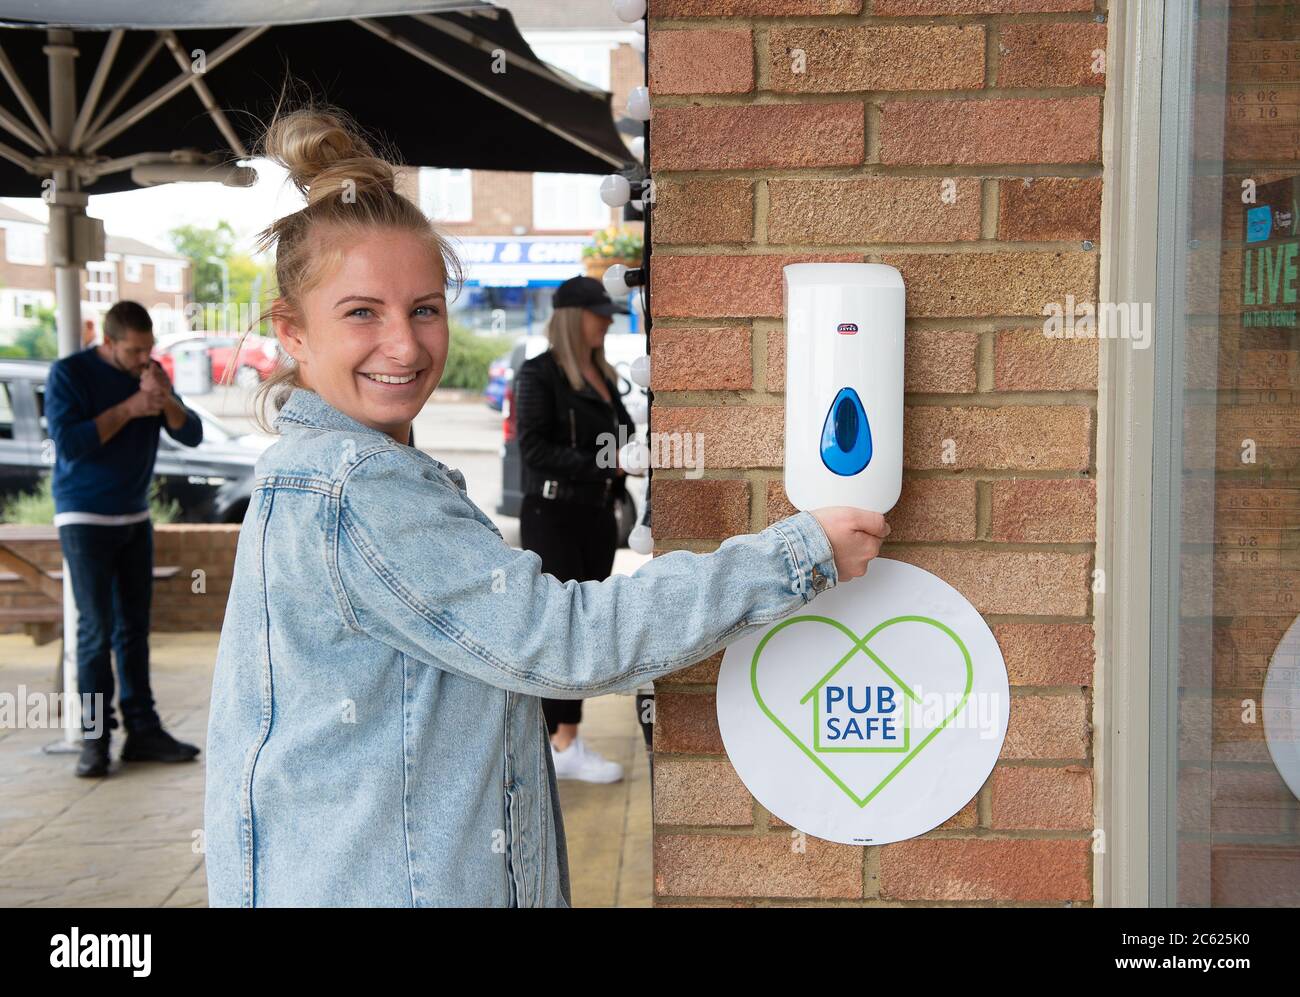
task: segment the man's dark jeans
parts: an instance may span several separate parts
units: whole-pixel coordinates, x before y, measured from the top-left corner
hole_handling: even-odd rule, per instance
[[[113,712],[114,676],[110,661],[110,646],[115,655],[120,685],[119,703],[126,733],[142,733],[162,726],[152,696],[149,678],[149,634],[153,563],[153,532],[150,520],[127,525],[74,524],[59,526],[60,543],[67,563],[78,612],[77,641],[78,690],[81,695],[101,693],[104,732],[119,726]],[[94,716],[83,715],[83,731],[94,727]]]

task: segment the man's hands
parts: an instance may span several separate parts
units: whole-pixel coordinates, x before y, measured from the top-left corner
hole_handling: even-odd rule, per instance
[[[142,374],[140,380],[142,390],[151,390],[157,392],[160,396],[164,400],[172,394],[172,384],[165,370],[157,360],[151,360],[149,365]]]
[[[843,582],[866,574],[868,562],[879,554],[884,539],[891,531],[882,514],[849,506],[836,506],[812,510],[812,514],[819,522],[831,543],[838,578]]]
[[[122,404],[129,419],[157,416],[163,412],[163,395],[151,386],[145,386],[142,379],[142,386]]]
[[[139,389],[124,401],[100,414],[95,420],[97,430],[101,443],[105,443],[119,432],[126,423],[135,419],[163,415],[174,428],[184,421],[184,410],[173,398],[170,381],[164,369],[156,361],[152,361],[141,376]]]

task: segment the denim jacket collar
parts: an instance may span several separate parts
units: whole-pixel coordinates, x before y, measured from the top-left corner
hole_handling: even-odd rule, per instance
[[[388,435],[361,423],[332,406],[314,391],[296,386],[275,418],[274,427],[283,432],[282,423],[328,430],[338,430],[382,436]]]
[[[384,442],[403,449],[434,465],[451,479],[461,491],[465,490],[465,481],[460,471],[452,468],[417,448],[397,444],[388,434],[368,426],[349,416],[328,403],[315,391],[299,387],[295,387],[273,421],[274,427],[283,434],[288,428],[297,427],[368,435],[375,438],[376,442]]]

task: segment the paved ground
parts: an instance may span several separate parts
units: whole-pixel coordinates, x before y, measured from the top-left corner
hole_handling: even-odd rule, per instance
[[[204,871],[196,840],[202,822],[203,764],[122,766],[118,760],[106,780],[81,780],[72,775],[74,756],[45,754],[42,749],[60,739],[57,730],[0,728],[0,906],[203,906],[206,902]],[[561,782],[575,906],[649,906],[651,895],[651,815],[648,765],[632,696],[607,696],[587,702],[582,731],[590,746],[625,765],[625,781],[608,787]],[[418,444],[465,474],[469,496],[496,521],[508,543],[519,544],[518,520],[495,515],[501,487],[500,415],[480,402],[440,401],[437,393],[415,424]],[[156,634],[153,643],[153,688],[165,725],[182,739],[203,745],[217,634]],[[44,694],[51,690],[59,644],[37,648],[24,636],[0,634],[0,693],[16,694],[21,687]],[[238,431],[252,430],[245,418],[247,397],[236,388],[194,399]],[[618,552],[614,571],[630,573],[647,559],[625,549]]]
[[[73,776],[74,755],[46,753],[43,749],[59,740],[59,731],[0,726],[0,906],[206,906],[207,897],[202,856],[197,850],[203,810],[203,766],[201,758],[190,764],[124,764],[116,758],[122,740],[114,738],[112,770],[105,780],[83,780]],[[649,906],[651,895],[651,816],[648,765],[632,696],[605,696],[587,702],[582,731],[593,748],[625,765],[624,782],[606,786],[561,782],[561,798],[568,839],[574,904],[578,906]],[[165,725],[183,740],[204,744],[216,633],[156,634],[153,643],[153,685]],[[26,636],[0,634],[0,693],[48,692],[58,644],[36,648]]]

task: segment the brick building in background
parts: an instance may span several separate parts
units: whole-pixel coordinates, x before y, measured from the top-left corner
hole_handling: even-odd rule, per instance
[[[584,271],[582,248],[590,244],[592,233],[615,225],[640,234],[643,221],[623,218],[623,210],[609,207],[598,197],[602,175],[541,173],[425,167],[401,172],[398,187],[454,238],[469,271],[466,289],[450,306],[455,317],[472,328],[502,332],[543,333],[555,286]],[[641,123],[627,118],[624,111],[631,88],[644,84],[643,56],[631,43],[636,36],[631,26],[615,17],[608,0],[507,0],[496,5],[509,9],[521,33],[539,58],[580,80],[611,93],[610,109],[625,140],[641,133]],[[613,332],[636,330],[637,320],[618,317]]]
[[[869,848],[839,845],[809,836],[794,847],[789,827],[753,799],[727,761],[715,714],[720,655],[656,683],[655,894],[660,904],[1300,904],[1300,827],[1295,796],[1270,762],[1259,727],[1209,726],[1208,713],[1228,718],[1240,699],[1259,695],[1267,658],[1296,612],[1269,598],[1297,579],[1295,461],[1300,436],[1274,403],[1261,469],[1238,486],[1238,506],[1255,509],[1272,575],[1219,570],[1229,544],[1186,533],[1194,496],[1206,492],[1193,464],[1163,460],[1183,443],[1179,411],[1184,338],[1195,341],[1184,284],[1167,286],[1156,272],[1157,256],[1191,245],[1191,257],[1175,257],[1168,278],[1219,267],[1223,247],[1224,312],[1240,299],[1229,247],[1241,242],[1238,182],[1223,161],[1255,158],[1274,168],[1269,176],[1295,176],[1300,37],[1297,20],[1248,2],[1204,4],[1197,44],[1173,32],[1182,25],[1158,6],[1104,0],[652,0],[649,12],[650,165],[658,194],[652,218],[653,430],[704,433],[707,471],[655,470],[655,541],[660,549],[707,550],[793,512],[782,487],[784,329],[781,266],[795,261],[884,262],[899,268],[907,285],[905,486],[884,554],[925,568],[957,587],[985,615],[1005,655],[1012,691],[1009,732],[994,771],[977,795],[950,821],[915,839]],[[1158,337],[1147,350],[1130,342],[1044,336],[1044,306],[1073,301],[1165,301]],[[1254,106],[1259,64],[1283,66],[1270,80],[1282,122],[1268,136],[1234,117],[1225,140],[1268,147],[1253,157],[1212,145],[1226,109]],[[1232,67],[1226,93],[1159,145],[1159,127],[1218,53]],[[1196,677],[1194,655],[1211,628],[1214,645],[1244,653],[1233,632],[1254,637],[1251,675],[1214,688]],[[1295,390],[1295,330],[1248,343],[1256,365],[1272,356],[1272,376],[1249,386]],[[1179,602],[1179,573],[1201,596],[1212,576],[1220,605],[1271,618],[1239,622]],[[1196,245],[1165,239],[1204,205],[1228,205]],[[1189,192],[1174,182],[1192,158],[1219,175]],[[1188,66],[1180,92],[1160,89],[1160,44],[1168,65]],[[1220,362],[1220,427],[1231,389],[1244,385]],[[1232,461],[1252,415],[1220,442]]]
[[[90,262],[80,276],[82,319],[93,323],[97,333],[102,335],[102,316],[119,300],[137,300],[151,312],[157,336],[186,330],[185,305],[193,300],[193,273],[190,258],[173,251],[158,248],[132,237],[107,234],[104,260]],[[0,204],[0,345],[11,343],[16,334],[34,325],[38,308],[54,309],[54,270],[48,255],[48,228],[45,222],[5,204]]]

